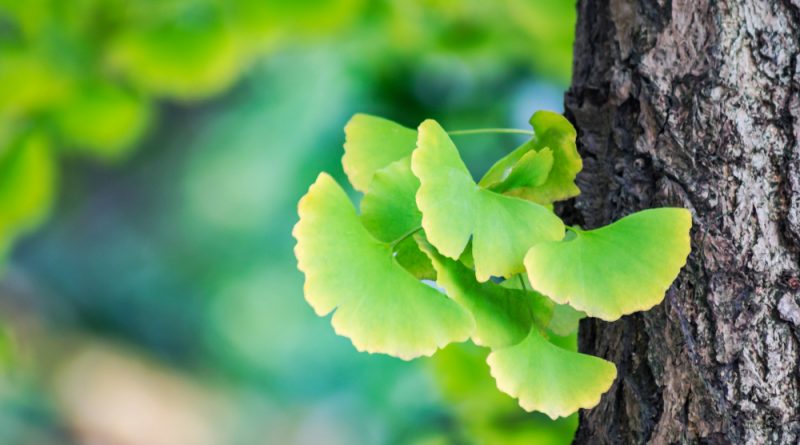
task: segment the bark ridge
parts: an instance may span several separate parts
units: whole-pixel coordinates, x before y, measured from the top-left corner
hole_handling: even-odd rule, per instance
[[[580,0],[573,83],[566,96],[567,116],[576,124],[585,167],[578,180],[583,193],[564,212],[575,222],[591,229],[643,208],[681,205],[694,213],[690,261],[660,306],[647,313],[629,316],[612,324],[589,320],[582,325],[581,349],[616,362],[620,376],[598,407],[584,412],[577,442],[596,444],[676,443],[739,444],[794,444],[800,442],[800,146],[800,0]]]

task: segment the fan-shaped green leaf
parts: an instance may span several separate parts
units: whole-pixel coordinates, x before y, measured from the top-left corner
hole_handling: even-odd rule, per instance
[[[555,304],[553,310],[553,314],[549,324],[547,326],[548,330],[559,336],[565,336],[577,332],[580,320],[586,317],[585,313],[577,310],[567,304]]]
[[[320,316],[335,311],[331,322],[336,332],[351,339],[356,348],[363,351],[384,353],[407,359],[431,354],[448,343],[467,339],[471,334],[474,324],[470,316],[457,303],[413,277],[394,260],[390,246],[375,240],[363,226],[346,194],[331,177],[322,173],[299,203],[300,219],[293,232],[297,242],[295,250],[299,269],[307,275],[304,289],[307,300]]]
[[[474,272],[456,261],[443,257],[432,246],[422,244],[422,248],[429,256],[437,273],[437,283],[444,288],[449,296],[469,311],[475,319],[475,330],[471,338],[476,344],[493,348],[505,347],[519,342],[526,337],[534,323],[541,327],[546,327],[551,318],[554,304],[548,299],[538,293],[506,288],[491,282],[481,283],[476,281]]]
[[[481,187],[493,189],[499,186],[503,181],[507,179],[514,167],[522,158],[525,154],[535,150],[536,144],[534,139],[530,139],[502,158],[494,163],[478,183]]]
[[[410,236],[398,243],[394,247],[394,251],[395,261],[419,280],[436,280],[436,272],[429,257],[420,249],[417,239],[417,236]]]
[[[548,322],[542,325],[551,333],[557,336],[567,336],[577,332],[579,325],[579,321],[587,315],[566,304],[557,304],[547,297],[541,296],[551,302],[552,314]],[[504,281],[500,285],[505,288],[529,291],[533,288],[530,284],[526,275],[522,274]]]
[[[375,172],[402,158],[409,156],[416,146],[417,135],[416,131],[379,117],[363,114],[356,114],[350,120],[345,127],[346,140],[344,145],[343,168],[350,182],[355,189],[363,192],[367,191],[373,176]]]
[[[545,148],[540,151],[532,150],[524,154],[509,172],[507,177],[489,189],[499,193],[506,193],[521,188],[529,188],[541,186],[547,179],[553,164],[553,157],[552,152],[549,148]]]
[[[526,189],[526,192],[518,195],[537,202],[554,202],[570,198],[578,195],[580,191],[574,182],[575,178],[582,168],[582,160],[577,151],[576,140],[577,133],[571,123],[560,114],[548,111],[539,111],[534,114],[530,121],[536,135],[536,148],[539,152],[545,147],[549,147],[553,152],[553,166],[546,182],[540,186]]]
[[[685,209],[661,208],[637,212],[603,228],[587,231],[576,230],[576,237],[567,241],[541,243],[531,249],[524,260],[532,287],[559,303],[567,303],[591,316],[611,321],[630,313],[647,309],[659,303],[684,264],[690,251],[691,214]]]
[[[554,419],[560,417],[569,415],[581,408],[590,408],[598,403],[602,394],[609,389],[616,376],[616,369],[613,364],[599,358],[563,349],[551,343],[540,334],[535,326],[526,338],[518,344],[493,351],[487,359],[488,364],[500,390],[518,399],[521,406],[528,411],[540,411]]]
[[[486,281],[491,276],[510,276],[524,271],[522,261],[528,249],[539,242],[562,239],[564,232],[564,227],[560,219],[544,207],[528,201],[506,196],[481,188],[475,183],[446,132],[434,120],[428,120],[420,124],[417,148],[412,155],[412,170],[422,183],[417,193],[417,205],[422,213],[422,225],[429,241],[444,255],[454,259],[459,257],[472,236],[474,264],[479,281]]]
[[[484,281],[491,276],[500,276],[507,277],[524,272],[523,260],[529,247],[545,241],[562,239],[564,235],[564,226],[560,219],[548,209],[535,203],[494,193],[486,190],[480,190],[478,194],[479,198],[473,236],[473,255],[475,259],[475,271],[479,280]]]
[[[530,121],[535,133],[534,138],[517,148],[490,168],[478,184],[495,189],[504,189],[507,194],[542,204],[547,204],[576,196],[581,192],[573,181],[582,168],[582,161],[577,151],[575,128],[560,114],[548,111],[539,111],[533,115]],[[552,152],[552,166],[546,180],[541,184],[533,186],[520,186],[514,187],[503,185],[503,182],[514,178],[511,174],[515,168],[524,171],[518,164],[530,151],[540,152],[548,147]]]
[[[435,279],[435,272],[428,256],[421,251],[416,241],[408,235],[420,229],[421,215],[416,206],[415,195],[420,183],[410,170],[410,155],[400,160],[395,161],[375,173],[368,189],[361,201],[361,218],[364,225],[378,240],[388,243],[397,243],[394,247],[397,262],[419,279]],[[399,242],[403,237],[407,238]]]
[[[468,343],[451,344],[437,353],[430,362],[439,389],[466,433],[477,444],[528,445],[571,445],[578,423],[578,414],[553,420],[541,413],[522,413],[516,400],[497,390],[496,383],[490,374],[486,359],[490,351]]]
[[[451,258],[458,258],[469,241],[475,225],[478,188],[460,157],[454,144],[444,130],[434,120],[426,120],[419,126],[417,146],[412,155],[412,171],[422,184],[417,193],[417,205],[423,215],[422,222],[428,240],[443,254]]]
[[[415,196],[419,186],[419,181],[410,169],[410,157],[405,157],[377,171],[374,175],[360,205],[362,221],[367,229],[379,240],[385,242],[392,242],[397,240],[420,227],[422,216],[416,206]]]

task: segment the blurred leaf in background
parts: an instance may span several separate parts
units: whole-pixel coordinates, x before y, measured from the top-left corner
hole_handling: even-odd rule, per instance
[[[226,22],[225,12],[220,2],[210,1],[171,1],[136,4],[123,22],[118,32],[110,41],[107,58],[112,67],[120,72],[134,84],[155,95],[171,97],[184,100],[218,93],[231,85],[241,68],[242,60],[236,34],[230,30],[230,24]]]
[[[427,360],[413,363],[356,353],[346,339],[333,335],[326,320],[317,318],[302,298],[302,276],[296,269],[290,232],[297,218],[295,204],[321,169],[340,177],[344,122],[355,112],[377,113],[411,126],[431,116],[450,128],[525,126],[534,109],[561,109],[561,94],[569,79],[575,8],[573,0],[454,1],[348,0],[281,1],[241,0],[0,0],[0,243],[11,255],[0,283],[0,323],[9,334],[14,374],[0,379],[0,444],[157,443],[291,444],[508,443],[564,443],[575,427],[575,417],[552,422],[514,409],[510,398],[480,388],[489,374],[480,350],[448,350],[444,364]],[[484,136],[461,140],[466,163],[478,174],[520,141],[510,137]],[[130,433],[164,429],[161,438]]]
[[[52,118],[55,129],[61,136],[65,145],[70,148],[107,161],[115,161],[126,156],[148,127],[152,116],[152,105],[138,93],[113,84],[100,81],[96,82],[89,81],[71,91],[72,96],[69,101],[55,106],[52,112]]]
[[[55,166],[47,139],[43,135],[36,133],[19,134],[0,150],[0,260],[9,247],[14,237],[31,230],[45,218],[51,206],[55,189]]]
[[[548,445],[566,445],[571,443],[578,426],[578,413],[554,421],[542,413],[527,413],[519,408],[517,401],[506,394],[498,391],[495,381],[491,376],[486,361],[489,350],[465,343],[451,345],[439,352],[432,360],[434,374],[446,400],[450,403],[457,423],[459,434],[463,435],[465,443],[521,445],[525,444]]]

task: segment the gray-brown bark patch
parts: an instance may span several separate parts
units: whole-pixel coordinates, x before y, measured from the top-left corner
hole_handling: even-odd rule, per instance
[[[597,408],[584,412],[578,443],[626,443],[793,444],[800,441],[800,342],[800,146],[800,7],[797,0],[743,0],[732,2],[713,0],[582,0],[579,5],[573,84],[566,98],[568,114],[579,130],[579,145],[586,163],[578,181],[583,193],[566,212],[578,224],[596,228],[639,209],[661,206],[681,206],[693,211],[692,251],[688,264],[661,306],[647,313],[631,315],[615,323],[584,322],[581,348],[616,362],[620,376]]]

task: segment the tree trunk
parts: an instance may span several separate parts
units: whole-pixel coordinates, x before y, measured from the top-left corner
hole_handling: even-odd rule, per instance
[[[592,319],[582,324],[581,349],[616,362],[620,377],[595,409],[584,411],[577,443],[593,444],[678,443],[738,444],[800,444],[800,130],[800,0],[581,0],[575,47],[574,80],[566,98],[567,114],[577,127],[585,168],[578,181],[583,193],[566,212],[574,222],[592,229],[640,209],[662,206],[683,206],[693,211],[692,255],[662,304],[647,313],[631,315],[611,324]]]

